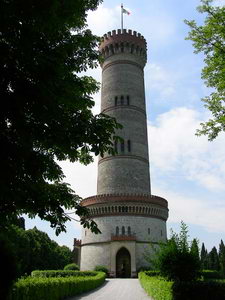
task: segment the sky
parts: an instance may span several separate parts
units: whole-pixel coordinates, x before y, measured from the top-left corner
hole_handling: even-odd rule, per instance
[[[201,77],[201,70],[204,65],[204,55],[193,53],[194,49],[191,41],[184,40],[189,30],[188,26],[184,23],[184,19],[191,20],[196,20],[198,24],[203,24],[204,16],[196,11],[196,7],[200,4],[200,0],[190,0],[186,1],[174,0],[127,0],[122,4],[132,14],[124,16],[124,28],[135,30],[143,35],[147,41],[148,53],[148,60],[145,69],[145,84],[150,166],[152,194],[163,197],[168,200],[169,210],[169,218],[167,222],[168,237],[171,228],[175,231],[179,231],[181,219],[188,225],[190,239],[198,238],[200,246],[203,241],[209,251],[214,245],[218,248],[221,238],[225,243],[225,134],[220,134],[215,141],[209,142],[205,136],[197,137],[195,134],[201,123],[209,118],[210,114],[205,108],[201,99],[210,93]],[[65,181],[69,183],[78,195],[85,198],[96,194],[97,186],[97,157],[93,163],[85,167],[78,163],[60,162],[66,176]],[[101,36],[111,30],[120,28],[120,3],[112,0],[105,0],[96,11],[89,13],[87,18],[88,26],[94,34]],[[37,218],[31,220],[26,217],[26,229],[35,227],[46,232],[61,245],[66,245],[72,249],[73,238],[81,238],[81,226],[77,221],[68,222],[67,233],[63,233],[57,237],[47,222],[42,221]],[[94,113],[100,113],[100,93],[93,95],[95,102]],[[101,82],[101,69],[99,68],[86,72]],[[225,0],[216,0],[215,5],[225,5]]]

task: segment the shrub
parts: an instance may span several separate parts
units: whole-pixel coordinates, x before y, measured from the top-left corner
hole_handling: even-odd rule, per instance
[[[65,270],[46,270],[42,271],[36,270],[37,271],[33,271],[31,274],[32,277],[37,277],[41,278],[46,277],[44,278],[55,277],[67,277],[71,276],[75,277],[96,276],[97,274],[97,272],[91,271],[83,271]]]
[[[196,281],[178,281],[174,282],[170,281],[166,281],[164,278],[155,276],[153,277],[148,276],[145,272],[141,272],[137,275],[139,275],[139,279],[142,286],[145,290],[147,294],[156,300],[200,300],[198,299],[205,300],[225,300],[225,280],[214,280],[208,281],[210,280],[204,281],[200,280]]]
[[[10,296],[10,300],[31,300],[59,300],[79,294],[93,289],[99,286],[104,282],[105,278],[105,273],[99,271],[95,276],[77,277],[53,278],[40,278],[30,277],[30,276],[25,279],[21,279],[15,283]]]
[[[160,274],[160,272],[155,270],[150,270],[152,271],[146,271],[144,272],[146,275],[152,277],[161,275]]]
[[[108,277],[109,272],[107,267],[102,265],[97,265],[94,270],[100,272],[105,272]]]
[[[140,282],[142,286],[145,290],[147,294],[156,300],[173,300],[172,293],[172,288],[173,282],[169,281],[165,281],[165,279],[159,277],[153,276],[155,277],[151,277],[145,273],[149,273],[147,272],[140,272],[138,275]]]
[[[64,267],[64,270],[77,270],[78,271],[79,270],[79,266],[77,264],[73,263],[69,264]]]
[[[200,274],[203,278],[204,280],[211,279],[221,279],[222,277],[222,276],[218,271],[214,270],[202,270],[204,271],[200,272]]]
[[[158,250],[156,250],[155,256],[152,261],[154,267],[160,271],[160,274],[169,280],[178,281],[188,281],[195,280],[199,277],[200,267],[200,261],[199,257],[189,244],[188,241],[188,235],[187,226],[181,221],[181,230],[179,234],[173,233],[170,239],[165,244],[161,244]]]

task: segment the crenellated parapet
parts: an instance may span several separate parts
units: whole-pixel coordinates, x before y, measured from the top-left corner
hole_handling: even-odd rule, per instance
[[[145,38],[139,33],[135,31],[123,29],[123,31],[120,29],[116,30],[114,30],[109,32],[103,36],[102,41],[99,48],[101,53],[102,53],[103,58],[105,59],[115,54],[126,53],[133,54],[138,56],[143,60],[144,64],[146,63],[147,59],[147,44]]]

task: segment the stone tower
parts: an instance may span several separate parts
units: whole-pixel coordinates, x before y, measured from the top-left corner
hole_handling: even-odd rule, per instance
[[[97,265],[103,265],[107,267],[112,277],[131,277],[136,276],[136,271],[142,267],[148,266],[143,254],[150,241],[156,243],[166,240],[166,221],[168,217],[168,205],[165,199],[151,195],[150,184],[148,149],[144,78],[144,67],[146,63],[147,55],[146,41],[140,34],[130,30],[114,30],[105,35],[99,47],[103,57],[102,66],[102,81],[101,112],[116,118],[119,123],[123,125],[123,129],[116,133],[123,138],[123,142],[115,143],[116,155],[112,156],[106,154],[103,158],[99,157],[98,168],[98,174],[97,195],[84,199],[82,205],[88,207],[92,216],[102,233],[97,235],[86,229],[82,229],[81,256],[81,270],[92,270]]]

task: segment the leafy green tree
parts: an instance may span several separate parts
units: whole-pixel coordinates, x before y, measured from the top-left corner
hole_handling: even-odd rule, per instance
[[[113,153],[113,139],[118,139],[115,135],[115,129],[120,127],[115,120],[103,114],[93,115],[91,110],[94,104],[91,95],[98,90],[99,85],[92,77],[80,76],[80,72],[96,67],[99,59],[99,53],[96,49],[100,39],[86,28],[87,11],[96,9],[101,0],[55,0],[43,1],[5,0],[1,2],[0,17],[0,87],[1,99],[0,122],[1,163],[0,198],[0,227],[12,223],[17,216],[25,213],[32,217],[37,215],[42,219],[49,221],[57,234],[61,231],[65,231],[65,224],[70,218],[64,211],[73,209],[82,218],[82,225],[90,226],[93,231],[98,232],[95,221],[89,221],[88,211],[79,204],[81,200],[67,184],[63,182],[64,175],[62,170],[56,161],[67,160],[73,162],[78,161],[88,165],[93,159],[93,155],[102,155],[106,152]]]
[[[218,253],[216,247],[213,247],[211,251],[210,251],[208,255],[209,259],[209,269],[211,270],[215,270],[219,271],[219,258]]]
[[[216,138],[221,131],[225,131],[225,7],[216,7],[213,2],[213,0],[201,0],[202,5],[197,8],[199,12],[205,15],[204,25],[197,25],[195,21],[189,21],[185,20],[185,22],[191,29],[187,38],[192,41],[195,49],[195,53],[203,52],[205,56],[205,65],[202,71],[202,78],[204,79],[207,86],[213,88],[213,92],[208,96],[203,99],[205,106],[209,109],[213,117],[206,122],[201,124],[202,128],[196,132],[199,135],[207,135],[209,140],[211,141]]]
[[[160,274],[170,280],[179,281],[188,281],[195,280],[198,276],[200,269],[200,263],[199,256],[196,255],[197,251],[196,246],[198,246],[197,241],[192,242],[192,248],[188,240],[188,230],[187,225],[183,222],[181,222],[181,228],[179,234],[175,233],[172,230],[170,239],[164,244],[161,244],[156,252],[154,257],[152,261],[153,265],[156,269],[160,271]]]
[[[202,269],[206,269],[207,271],[208,267],[208,253],[206,248],[205,247],[204,243],[202,243],[201,253],[200,255],[201,267]]]
[[[194,238],[191,243],[190,251],[196,258],[199,262],[200,264],[200,258],[199,249],[199,245],[198,247],[199,243],[198,240],[195,238]]]
[[[223,240],[221,240],[219,247],[219,263],[220,271],[223,276],[225,276],[225,246],[223,242]]]

